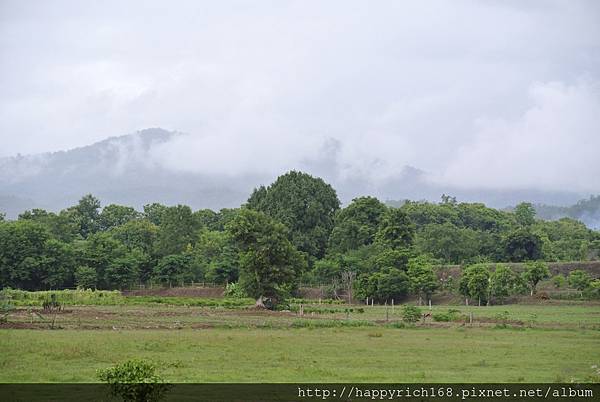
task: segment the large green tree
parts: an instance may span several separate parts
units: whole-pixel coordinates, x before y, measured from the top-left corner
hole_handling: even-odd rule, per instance
[[[241,209],[237,215],[227,225],[227,230],[240,249],[240,284],[247,294],[255,298],[257,307],[265,307],[265,299],[272,299],[275,303],[280,299],[284,289],[294,286],[297,278],[306,266],[305,258],[288,239],[288,230],[283,224],[278,222],[261,212],[248,209]]]
[[[290,240],[297,249],[306,253],[311,257],[322,258],[325,254],[327,243],[334,225],[334,216],[339,207],[340,203],[335,190],[321,179],[313,177],[305,173],[295,171],[291,171],[277,178],[275,182],[266,188],[262,186],[254,191],[248,200],[247,205],[249,209],[260,211],[282,223],[290,230]]]

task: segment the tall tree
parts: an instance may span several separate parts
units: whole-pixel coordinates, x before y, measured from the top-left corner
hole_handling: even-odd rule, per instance
[[[322,258],[325,254],[327,242],[334,225],[334,215],[339,208],[340,202],[334,189],[322,180],[301,172],[292,171],[278,177],[276,181],[267,188],[263,187],[254,190],[247,203],[248,208],[262,212],[282,223],[290,230],[290,239],[293,245],[299,250],[305,252],[311,257]]]
[[[284,225],[260,212],[247,209],[242,209],[227,225],[227,230],[240,247],[240,283],[247,294],[255,298],[257,307],[265,307],[265,299],[271,299],[276,302],[280,298],[285,287],[293,286],[296,279],[305,267],[306,263],[302,253],[298,252],[288,239],[288,230]]]

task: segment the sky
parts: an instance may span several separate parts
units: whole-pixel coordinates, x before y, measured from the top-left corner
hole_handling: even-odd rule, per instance
[[[600,193],[600,1],[285,1],[66,1],[0,0],[0,156],[62,150],[151,127],[160,127],[189,134],[160,147],[152,155],[165,169],[231,175],[251,172],[273,174],[295,167],[320,155],[334,158],[341,177],[365,176],[377,180],[400,174],[407,165],[424,170],[431,182],[467,188],[569,190]]]

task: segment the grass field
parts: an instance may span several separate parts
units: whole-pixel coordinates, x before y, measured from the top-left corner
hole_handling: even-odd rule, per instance
[[[599,331],[524,330],[471,328],[422,329],[357,328],[323,328],[319,329],[268,330],[260,329],[229,329],[165,331],[60,331],[4,330],[0,350],[0,382],[74,382],[95,381],[95,370],[129,358],[140,357],[156,361],[166,379],[177,382],[260,382],[271,381],[330,382],[334,381],[433,382],[459,382],[467,379],[478,382],[544,382],[584,380],[593,372],[591,366],[600,362],[600,335]]]
[[[444,312],[451,308],[458,310],[461,318],[454,322],[436,322],[427,319],[412,326],[401,323],[400,308],[354,306],[350,314],[344,305],[306,304],[306,310],[312,312],[301,317],[295,312],[269,312],[243,308],[134,303],[96,306],[67,306],[58,314],[46,314],[38,307],[20,307],[9,315],[8,322],[0,325],[0,382],[76,382],[97,381],[95,371],[137,356],[155,361],[166,379],[175,382],[439,382],[546,382],[599,381],[592,366],[600,364],[600,305],[574,302],[484,307],[434,306],[433,312]],[[471,312],[473,323],[465,321]]]

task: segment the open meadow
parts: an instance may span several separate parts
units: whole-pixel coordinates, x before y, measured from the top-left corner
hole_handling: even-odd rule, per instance
[[[351,305],[328,301],[295,300],[287,311],[254,310],[250,299],[213,299],[154,297],[122,297],[115,293],[113,299],[104,297],[104,304],[74,304],[64,303],[59,311],[47,312],[30,300],[15,300],[16,307],[0,325],[0,382],[98,382],[96,371],[133,358],[141,358],[155,362],[162,377],[171,382],[461,382],[468,378],[471,382],[545,382],[598,381],[598,373],[592,366],[600,364],[600,305],[593,302],[567,301],[541,301],[535,304],[506,305],[485,307],[434,305],[430,315],[413,323],[403,322],[402,307]],[[431,310],[422,306],[421,312],[427,314]]]

